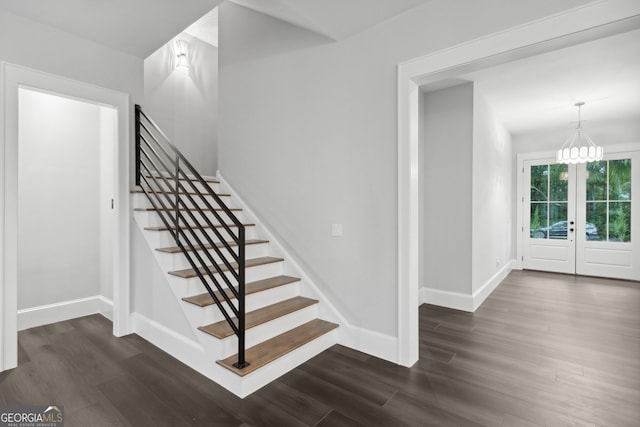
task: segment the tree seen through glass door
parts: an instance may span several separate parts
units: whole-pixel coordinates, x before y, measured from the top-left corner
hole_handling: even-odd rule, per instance
[[[629,242],[631,237],[631,159],[622,159],[596,162],[587,164],[586,192],[586,203],[587,239],[592,240],[619,242]],[[590,227],[596,231],[589,236]]]
[[[538,239],[567,239],[568,189],[568,165],[564,164],[533,165],[530,170],[531,185],[530,192],[530,237]]]

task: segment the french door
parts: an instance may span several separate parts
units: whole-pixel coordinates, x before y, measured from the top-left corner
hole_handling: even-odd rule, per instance
[[[640,159],[637,152],[608,155],[603,161],[575,165],[555,164],[553,159],[530,160],[524,163],[523,256],[523,268],[565,273],[640,280]]]

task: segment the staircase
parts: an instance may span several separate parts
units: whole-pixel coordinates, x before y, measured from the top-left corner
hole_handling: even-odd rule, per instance
[[[160,168],[156,165],[188,163],[168,141],[159,141],[164,135],[137,106],[137,131],[139,143],[137,159],[140,186],[132,191],[135,220],[161,269],[166,273],[167,282],[196,335],[202,350],[203,365],[193,367],[236,394],[243,397],[336,343],[338,325],[318,318],[318,300],[304,296],[304,282],[292,272],[284,259],[273,255],[275,249],[268,240],[261,238],[262,232],[217,179]],[[175,161],[171,161],[171,149],[176,151]]]

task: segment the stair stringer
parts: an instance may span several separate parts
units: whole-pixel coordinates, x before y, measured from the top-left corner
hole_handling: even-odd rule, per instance
[[[242,209],[245,220],[254,224],[262,237],[270,241],[270,253],[274,256],[284,258],[286,262],[285,274],[301,277],[300,295],[306,297],[319,300],[318,309],[319,317],[340,325],[335,331],[337,335],[337,342],[342,345],[394,363],[399,363],[399,352],[398,339],[399,338],[356,326],[349,322],[326,294],[316,284],[300,265],[296,257],[261,220],[238,194],[218,170],[216,177],[220,182],[221,186],[225,193],[229,193],[234,201],[234,205]]]
[[[155,264],[166,279],[166,285],[180,304],[183,314],[193,329],[198,341],[194,341],[191,337],[186,337],[160,324],[137,313],[132,314],[134,331],[138,334],[166,352],[241,398],[245,397],[338,342],[335,329],[302,346],[270,363],[266,366],[244,377],[238,376],[215,362],[234,353],[237,348],[235,336],[221,341],[197,329],[203,323],[203,309],[184,302],[182,298],[193,291],[193,284],[188,292],[183,279],[168,275],[167,272],[175,269],[166,254],[158,251],[158,247],[164,246],[163,240],[156,232],[143,229],[149,225],[150,215],[142,211],[134,211],[134,220],[143,235],[148,251],[145,255],[153,257]],[[273,326],[262,326],[269,331],[269,337],[285,332],[287,323],[302,323],[304,318],[319,317],[317,304],[271,322]],[[263,340],[259,337],[260,327],[247,335],[247,348]],[[133,194],[131,206],[136,207],[136,201],[140,202],[140,194]],[[299,295],[299,282],[285,286],[295,288],[294,295]],[[282,290],[273,290],[260,293],[265,294],[282,292]],[[256,235],[263,235],[261,227],[256,227]],[[269,242],[269,253],[274,254],[272,246]],[[199,292],[205,292],[203,287]],[[247,296],[248,301],[253,296]],[[234,204],[236,200],[232,197]]]

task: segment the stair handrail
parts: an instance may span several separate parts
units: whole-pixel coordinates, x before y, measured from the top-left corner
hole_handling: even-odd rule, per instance
[[[233,365],[240,369],[249,365],[245,357],[245,226],[182,153],[169,139],[156,123],[136,103],[135,113],[135,183],[143,192],[167,229],[238,339],[238,361]],[[206,214],[205,210],[211,213],[224,231],[233,241],[237,248],[236,254],[224,235]],[[217,211],[216,205],[232,223],[228,224]],[[223,265],[219,264],[208,250],[213,249]],[[222,247],[218,247],[211,234],[215,235]],[[186,181],[190,185],[186,188],[181,181]],[[204,259],[197,249],[203,249]],[[213,199],[214,205],[208,199],[208,195]],[[213,291],[214,286],[221,298]],[[233,297],[237,302],[237,306],[233,304]]]

